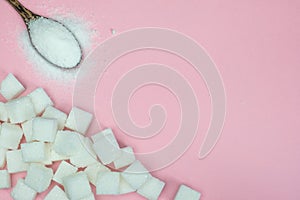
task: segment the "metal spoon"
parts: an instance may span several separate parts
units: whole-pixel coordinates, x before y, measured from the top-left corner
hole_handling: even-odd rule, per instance
[[[83,57],[82,50],[78,41],[76,37],[66,26],[61,23],[57,21],[34,13],[26,8],[17,0],[7,0],[10,4],[20,15],[23,19],[26,25],[30,40],[33,47],[44,59],[53,65],[60,68],[65,69],[69,69],[77,67],[80,63]],[[37,26],[44,21],[46,22],[40,30],[35,31],[32,29],[37,27]],[[58,46],[67,49],[67,51],[59,51]],[[55,28],[53,32],[53,27],[59,29],[60,33],[55,32]],[[51,26],[48,30],[47,25]],[[35,33],[36,34],[32,34],[32,30]],[[45,31],[51,31],[46,33]],[[46,36],[46,38],[42,38]]]

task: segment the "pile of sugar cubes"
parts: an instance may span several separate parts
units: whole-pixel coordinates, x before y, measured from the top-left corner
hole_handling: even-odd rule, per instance
[[[45,200],[91,200],[96,199],[91,189],[91,185],[96,186],[96,195],[118,195],[127,193],[136,192],[145,198],[151,200],[158,199],[166,183],[152,176],[141,162],[136,159],[132,147],[126,147],[120,148],[112,130],[108,129],[102,131],[89,138],[85,134],[93,118],[93,115],[74,106],[68,115],[55,108],[51,99],[42,88],[38,88],[25,96],[19,97],[25,88],[11,73],[1,82],[0,93],[8,102],[0,102],[0,168],[7,168],[0,171],[0,189],[11,188],[11,174],[27,171],[26,177],[18,180],[11,192],[11,197],[15,200],[28,200],[35,199],[37,194],[46,191],[49,187],[52,181],[57,183],[46,196]],[[200,200],[200,193],[182,184],[175,197],[176,200]],[[51,165],[55,162],[61,162],[54,173]],[[113,165],[113,169],[107,165]]]

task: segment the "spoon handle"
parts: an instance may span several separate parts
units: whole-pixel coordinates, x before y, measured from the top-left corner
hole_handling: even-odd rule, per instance
[[[37,18],[38,16],[31,11],[26,8],[17,0],[7,0],[14,9],[18,12],[25,22],[26,24],[31,20],[33,20]]]

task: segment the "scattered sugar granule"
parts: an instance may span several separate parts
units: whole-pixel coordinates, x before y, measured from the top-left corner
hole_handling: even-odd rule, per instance
[[[116,34],[116,30],[112,28],[110,30],[112,35],[115,35]]]

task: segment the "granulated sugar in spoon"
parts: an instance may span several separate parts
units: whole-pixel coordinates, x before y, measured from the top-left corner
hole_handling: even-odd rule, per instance
[[[65,26],[61,23],[55,20],[45,17],[36,14],[26,8],[17,0],[7,0],[15,9],[20,15],[23,19],[27,27],[28,32],[31,43],[36,51],[46,60],[50,63],[57,67],[65,69],[70,69],[78,66],[82,59],[82,51],[79,43],[77,39],[73,33]]]

